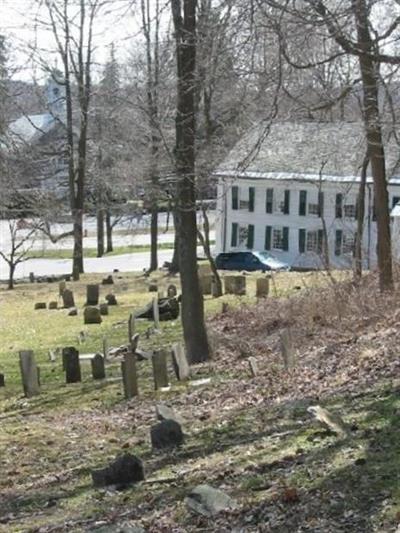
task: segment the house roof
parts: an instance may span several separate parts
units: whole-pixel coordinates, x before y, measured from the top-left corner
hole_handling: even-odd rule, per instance
[[[37,140],[43,135],[49,132],[54,127],[57,122],[55,118],[49,113],[43,114],[22,116],[9,125],[8,134],[12,141],[17,144],[28,143],[26,144],[31,144]]]
[[[359,177],[366,150],[364,127],[362,123],[334,122],[281,122],[270,125],[257,124],[240,140],[214,173],[219,176],[229,176],[255,178],[317,180],[321,179],[332,181],[353,181]],[[389,177],[400,176],[400,148],[393,137],[386,139],[385,146],[387,173]]]

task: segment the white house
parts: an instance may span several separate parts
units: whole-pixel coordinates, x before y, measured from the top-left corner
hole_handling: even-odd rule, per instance
[[[301,268],[316,268],[325,266],[327,248],[331,267],[344,268],[351,266],[357,222],[356,204],[362,166],[366,151],[363,125],[359,123],[330,123],[303,122],[299,123],[277,123],[271,126],[257,126],[242,139],[215,172],[218,182],[216,252],[240,251],[250,249],[268,252],[294,267]],[[365,213],[363,237],[363,255],[365,266],[372,266],[376,260],[376,225],[374,213],[374,198],[372,181],[368,165],[365,201]],[[400,150],[394,139],[387,137],[385,147],[390,207],[394,207],[400,199],[400,173],[398,169]],[[328,246],[323,245],[326,234]]]

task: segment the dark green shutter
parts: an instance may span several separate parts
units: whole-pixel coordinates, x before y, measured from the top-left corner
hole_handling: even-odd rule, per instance
[[[342,245],[342,230],[336,230],[335,241],[335,256],[337,256],[341,255]]]
[[[266,191],[266,213],[272,214],[273,210],[273,189],[268,188]]]
[[[249,187],[249,211],[252,212],[254,211],[255,195],[255,188],[253,187]]]
[[[299,229],[299,252],[301,253],[305,253],[306,249],[306,230],[304,229]]]
[[[238,197],[239,195],[238,186],[232,186],[232,210],[237,210],[238,208]]]
[[[324,213],[324,193],[321,191],[319,191],[318,194],[318,203],[319,217],[323,217]]]
[[[237,246],[238,238],[238,224],[236,223],[232,223],[231,234],[231,245],[232,247],[236,247]]]
[[[289,228],[287,227],[283,227],[283,251],[288,251],[289,249]]]
[[[321,228],[318,232],[317,239],[318,239],[317,244],[317,252],[322,255],[323,249],[324,233],[322,229]]]
[[[284,214],[289,214],[290,210],[290,190],[285,190],[284,193],[284,211],[283,209]]]
[[[299,196],[299,216],[306,216],[306,212],[307,196],[307,191],[300,191]]]
[[[339,194],[336,194],[335,211],[335,217],[338,218],[342,218],[343,214],[343,196],[341,193],[337,193]]]
[[[272,227],[270,226],[266,226],[265,235],[265,250],[270,250],[271,248],[271,243]]]
[[[254,245],[254,225],[248,225],[247,243],[247,247],[248,249],[252,249]]]

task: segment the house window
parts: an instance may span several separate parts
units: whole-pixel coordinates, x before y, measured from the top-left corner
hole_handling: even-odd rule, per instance
[[[308,252],[318,254],[322,253],[323,245],[323,230],[315,230],[307,231],[304,229],[299,229],[299,252],[302,253]]]
[[[355,204],[347,204],[345,205],[344,206],[344,216],[347,218],[356,218],[356,208]]]
[[[307,252],[311,252],[318,253],[319,249],[318,232],[319,231],[308,231],[307,233],[306,244],[306,248]]]
[[[255,202],[255,187],[248,187],[248,195],[247,197],[243,195],[243,188],[242,190],[237,186],[232,186],[232,210],[247,210],[253,213]]]
[[[320,211],[319,204],[317,203],[309,203],[308,206],[308,214],[310,215],[314,215],[319,216]]]
[[[240,199],[239,204],[239,209],[242,210],[250,210],[249,207],[250,205],[249,200],[244,200]]]
[[[343,235],[342,244],[342,253],[345,254],[352,254],[354,250],[355,241],[354,236],[353,234],[345,234]]]
[[[275,227],[267,226],[266,230],[265,249],[267,250],[274,249],[272,250],[288,251],[289,247],[289,227]]]

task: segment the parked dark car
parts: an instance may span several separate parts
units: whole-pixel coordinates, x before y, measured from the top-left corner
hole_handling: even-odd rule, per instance
[[[218,269],[227,270],[263,271],[261,272],[272,271],[286,271],[290,270],[290,266],[287,264],[281,261],[272,255],[266,252],[248,251],[250,252],[230,252],[218,254],[216,258],[216,265]]]

